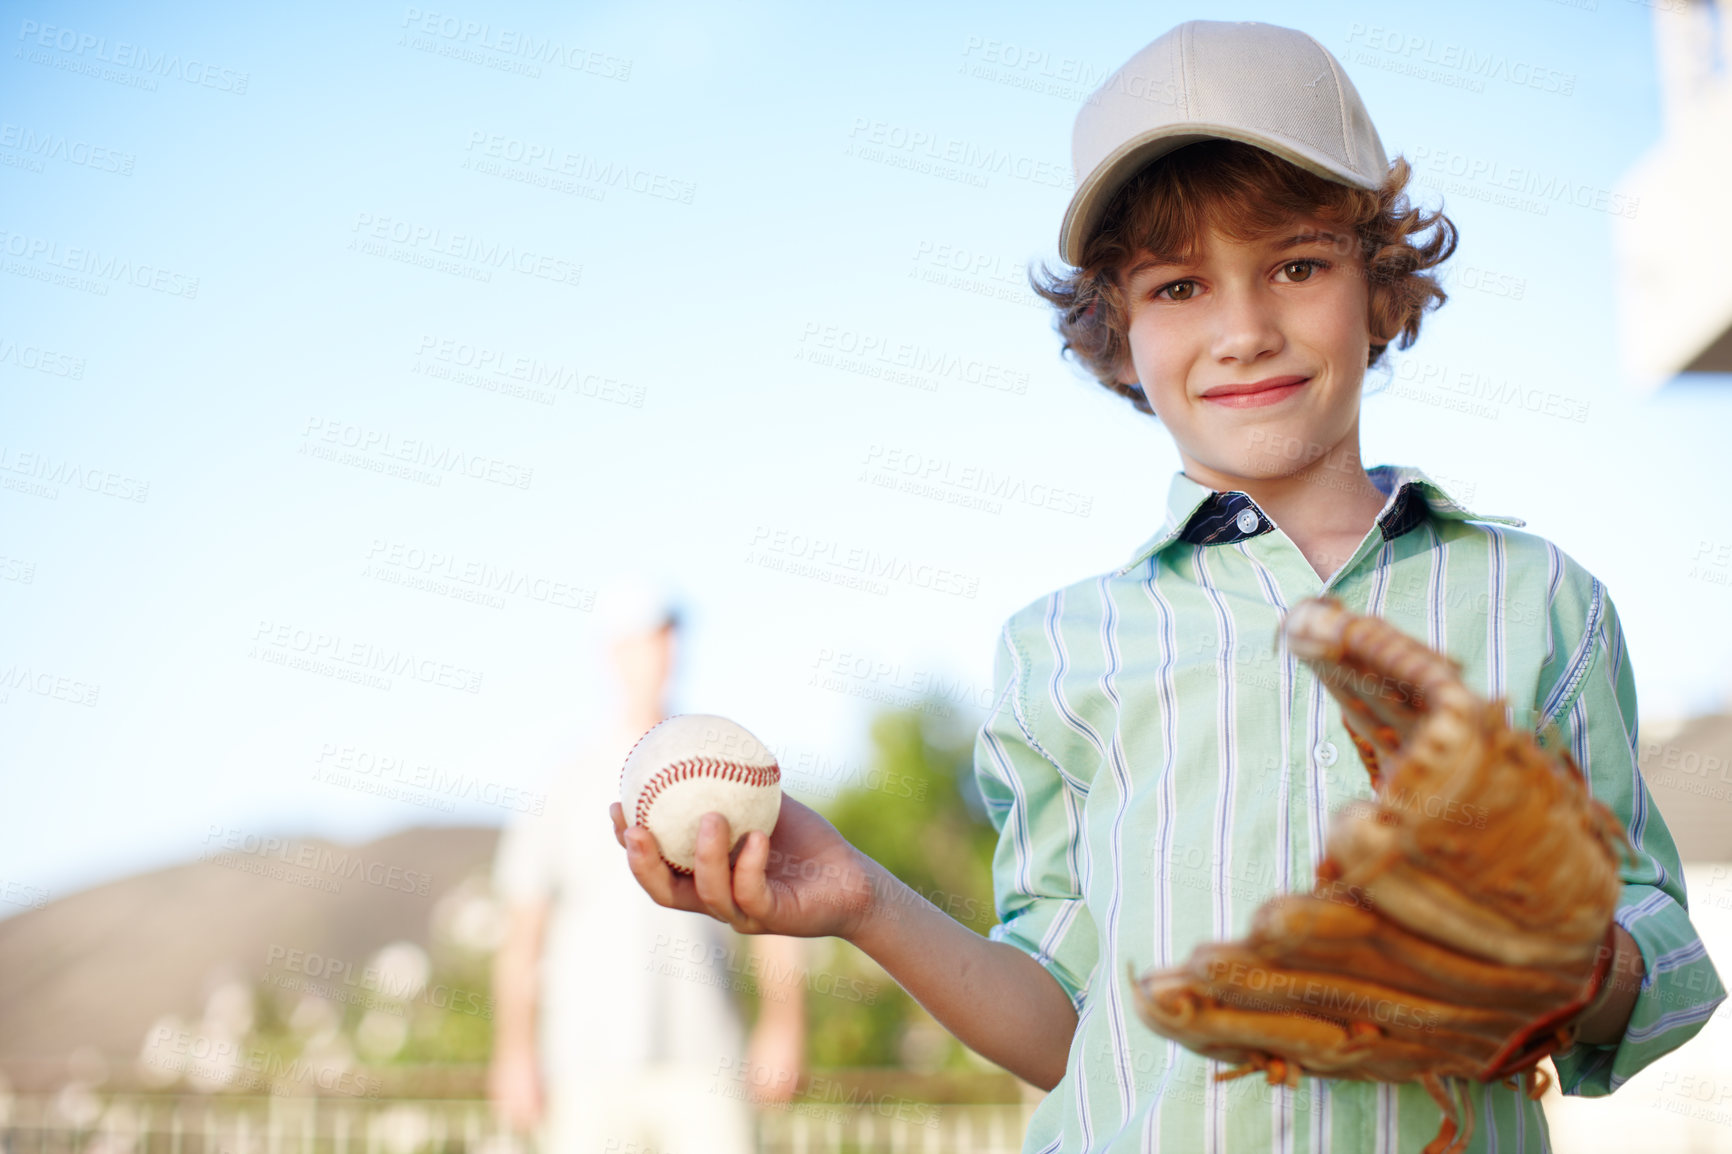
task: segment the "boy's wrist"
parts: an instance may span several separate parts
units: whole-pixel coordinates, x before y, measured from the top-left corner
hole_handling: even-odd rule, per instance
[[[1624,927],[1614,924],[1607,933],[1612,955],[1611,962],[1603,984],[1591,1002],[1576,1019],[1577,1041],[1589,1044],[1606,1045],[1618,1043],[1625,1031],[1645,974],[1645,964],[1638,945]]]
[[[891,924],[906,907],[906,898],[913,895],[912,891],[881,864],[864,854],[860,854],[865,898],[853,921],[839,936],[870,956],[874,956],[892,928]]]

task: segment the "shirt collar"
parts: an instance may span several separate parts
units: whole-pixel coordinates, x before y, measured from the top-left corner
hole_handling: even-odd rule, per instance
[[[1249,495],[1241,491],[1215,491],[1193,480],[1181,472],[1175,473],[1169,489],[1166,522],[1161,531],[1141,545],[1118,573],[1122,575],[1175,541],[1203,545],[1231,544],[1267,533],[1276,527]],[[1385,540],[1391,540],[1418,526],[1428,515],[1445,519],[1482,521],[1522,528],[1526,521],[1513,517],[1476,514],[1464,507],[1421,471],[1411,467],[1382,465],[1366,470],[1373,483],[1389,497],[1376,522]]]

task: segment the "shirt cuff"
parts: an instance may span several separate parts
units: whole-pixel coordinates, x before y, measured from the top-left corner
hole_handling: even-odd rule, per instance
[[[1636,1073],[1696,1035],[1726,997],[1726,991],[1686,910],[1664,891],[1648,885],[1626,884],[1614,920],[1630,934],[1640,950],[1645,973],[1625,1033],[1617,1044],[1575,1044],[1552,1055],[1562,1094],[1595,1097],[1609,1095]]]
[[[1096,960],[1095,932],[1083,899],[1045,899],[1004,922],[992,927],[988,935],[991,940],[1006,942],[1025,952],[1045,968],[1061,987],[1079,1015],[1086,1000]]]

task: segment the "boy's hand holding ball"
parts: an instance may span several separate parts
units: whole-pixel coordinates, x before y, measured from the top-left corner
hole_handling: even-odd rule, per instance
[[[781,792],[779,767],[764,745],[737,723],[712,715],[678,715],[657,725],[640,738],[621,771],[621,801],[610,809],[617,841],[626,848],[631,872],[650,897],[663,906],[708,914],[744,933],[852,937],[865,924],[877,898],[895,885],[883,869],[860,854],[821,815]]]
[[[630,822],[647,828],[656,839],[663,859],[678,873],[690,874],[695,864],[700,822],[706,813],[720,813],[735,839],[743,839],[755,829],[767,835],[775,828],[781,802],[780,773],[776,760],[753,735],[729,719],[711,715],[694,714],[671,717],[652,728],[641,737],[625,760],[621,776],[621,805]]]

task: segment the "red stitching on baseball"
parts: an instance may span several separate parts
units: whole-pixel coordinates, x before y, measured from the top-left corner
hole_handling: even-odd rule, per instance
[[[772,762],[768,767],[754,766],[719,758],[695,757],[671,763],[659,770],[645,783],[639,796],[634,816],[636,824],[648,828],[649,812],[660,793],[677,782],[699,777],[712,777],[759,787],[780,784],[779,764]],[[677,872],[688,874],[693,872],[668,860],[664,854],[662,860]]]
[[[653,726],[636,740],[623,763],[619,780],[622,787],[624,782],[626,769],[631,763],[631,759],[636,750],[648,736],[671,719],[667,719]]]

